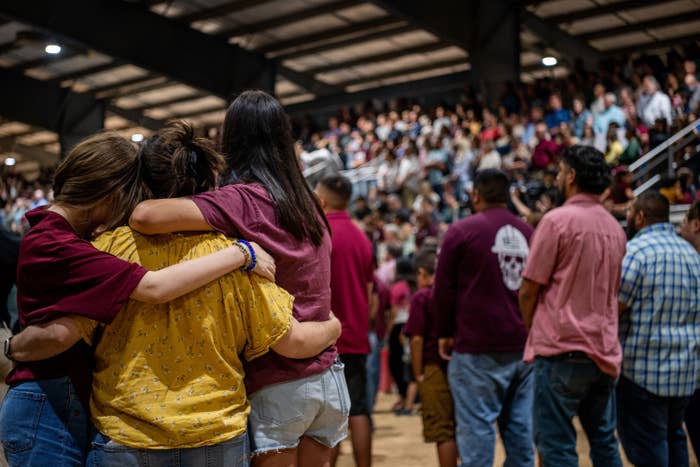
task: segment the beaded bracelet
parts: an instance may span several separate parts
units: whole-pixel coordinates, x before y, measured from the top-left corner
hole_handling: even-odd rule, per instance
[[[244,269],[247,271],[252,271],[257,265],[257,258],[255,252],[255,251],[252,246],[249,242],[243,239],[239,239],[238,241],[244,245],[246,246],[249,251],[251,259],[251,262],[249,266]]]
[[[234,242],[234,246],[238,247],[241,252],[244,256],[245,261],[243,265],[242,265],[240,269],[245,271],[249,270],[247,269],[252,263],[252,259],[249,251],[247,247],[239,241]]]

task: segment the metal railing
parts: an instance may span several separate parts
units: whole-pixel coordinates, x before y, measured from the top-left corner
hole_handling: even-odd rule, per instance
[[[696,140],[695,130],[700,124],[700,119],[697,119],[669,138],[664,142],[641,157],[629,166],[628,168],[633,177],[633,183],[641,182],[634,191],[635,197],[652,188],[662,180],[662,174],[654,170],[665,162],[667,164],[666,173],[669,177],[675,175],[676,163],[675,156],[678,151],[683,149],[690,143]]]

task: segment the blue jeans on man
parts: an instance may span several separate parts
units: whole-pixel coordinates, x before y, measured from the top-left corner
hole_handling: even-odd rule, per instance
[[[574,416],[578,416],[589,441],[590,447],[590,456],[594,467],[622,467],[615,433],[616,419],[614,393],[615,379],[601,371],[596,364],[581,352],[572,352],[553,357],[537,357],[534,364],[535,403],[533,407],[534,437],[536,446],[545,466],[568,467],[578,467],[579,463],[576,448],[576,432],[572,422]]]
[[[533,400],[532,377],[532,367],[522,362],[522,352],[507,352],[476,354],[459,353],[454,352],[448,367],[448,379],[454,402],[457,428],[456,432],[457,444],[463,467],[492,466],[494,461],[494,452],[496,437],[494,424],[497,423],[505,447],[507,458],[505,466],[534,466],[534,456],[532,440],[532,419],[531,412]]]
[[[622,445],[629,460],[637,467],[687,467],[689,463],[687,441],[683,425],[683,419],[690,397],[661,397],[650,392],[623,376],[621,377],[616,390],[617,398],[618,433]]]

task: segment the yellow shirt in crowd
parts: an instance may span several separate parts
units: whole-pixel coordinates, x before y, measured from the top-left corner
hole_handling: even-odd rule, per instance
[[[86,341],[94,345],[96,362],[90,408],[96,428],[116,442],[127,446],[153,449],[198,447],[223,442],[245,433],[249,410],[244,383],[244,373],[241,357],[250,360],[262,355],[290,329],[293,297],[272,282],[255,275],[237,271],[167,304],[151,305],[131,300],[125,305],[111,325],[106,326],[84,319],[79,320]],[[102,235],[93,243],[97,248],[128,261],[138,263],[151,271],[187,260],[203,256],[231,245],[232,241],[219,234],[144,236],[123,227]]]

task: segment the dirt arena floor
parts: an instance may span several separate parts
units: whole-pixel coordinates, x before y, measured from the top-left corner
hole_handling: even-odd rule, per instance
[[[433,445],[424,444],[422,437],[420,416],[395,416],[389,409],[395,400],[395,396],[381,394],[378,399],[374,419],[376,426],[373,450],[373,467],[430,467],[438,465]],[[578,430],[578,449],[581,466],[588,467],[592,465],[588,456],[588,443],[579,425]],[[351,453],[351,444],[346,440],[341,449],[342,453],[338,463],[338,467],[350,467],[354,466]],[[506,455],[500,442],[496,445],[495,466],[502,466]],[[691,467],[698,467],[698,463],[692,453],[692,448],[689,448],[691,455]],[[633,465],[625,461],[624,465],[629,466]]]

